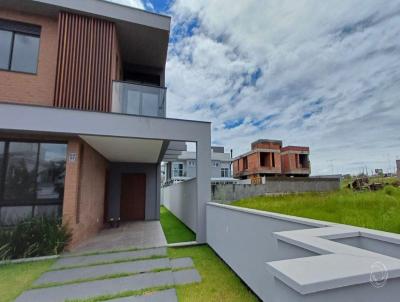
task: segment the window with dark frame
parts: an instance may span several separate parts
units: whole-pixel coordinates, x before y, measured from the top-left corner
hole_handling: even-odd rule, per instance
[[[28,73],[33,74],[37,73],[41,27],[34,25],[0,19],[0,70]]]
[[[62,209],[64,186],[67,147],[66,143],[52,142],[0,141],[0,225],[13,225],[18,219],[40,215],[61,215]]]

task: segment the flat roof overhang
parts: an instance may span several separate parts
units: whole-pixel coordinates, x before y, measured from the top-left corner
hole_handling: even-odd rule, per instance
[[[106,113],[65,109],[48,107],[4,103],[0,103],[0,131],[34,133],[58,135],[71,135],[80,137],[111,162],[125,162],[160,163],[167,152],[179,151],[186,148],[185,141],[195,142],[206,138],[210,135],[210,123],[206,122],[161,118],[126,115],[122,114]]]
[[[28,13],[53,17],[57,17],[60,11],[67,11],[115,22],[120,43],[120,47],[123,63],[148,66],[160,69],[164,69],[166,62],[168,47],[171,18],[167,16],[153,13],[138,9],[132,7],[100,0],[1,0],[0,7],[6,8]]]

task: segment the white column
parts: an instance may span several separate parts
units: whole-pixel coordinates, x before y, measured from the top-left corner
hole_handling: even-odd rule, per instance
[[[197,220],[196,237],[196,241],[200,243],[206,243],[206,204],[211,201],[211,130],[209,125],[209,130],[201,134],[201,138],[197,142],[197,149],[196,147],[197,155],[197,200]]]

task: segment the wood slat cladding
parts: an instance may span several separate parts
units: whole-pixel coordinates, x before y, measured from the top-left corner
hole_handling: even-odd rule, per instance
[[[115,24],[111,22],[90,17],[65,12],[61,12],[59,16],[59,43],[56,80],[54,106],[65,108],[109,112],[111,107],[112,87],[112,81],[115,76],[115,57],[117,53],[115,45],[116,34],[115,29]]]

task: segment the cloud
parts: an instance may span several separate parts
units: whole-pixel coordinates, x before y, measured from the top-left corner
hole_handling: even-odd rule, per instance
[[[141,9],[145,9],[145,6],[141,0],[105,0],[107,1],[116,3],[133,7]]]
[[[235,155],[250,149],[250,142],[259,138],[282,139],[285,144],[310,145],[313,174],[357,172],[366,167],[370,170],[376,168],[393,169],[395,164],[394,159],[400,155],[400,34],[400,1],[391,1],[359,0],[336,1],[298,0],[265,1],[247,0],[233,2],[226,0],[176,0],[171,7],[173,26],[167,68],[168,104],[168,116],[213,121],[213,141],[233,149]]]

